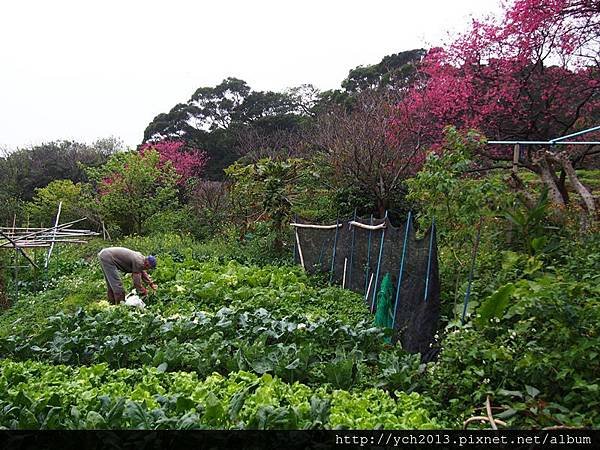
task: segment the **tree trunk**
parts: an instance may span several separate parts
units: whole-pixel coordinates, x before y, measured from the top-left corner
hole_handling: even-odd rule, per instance
[[[546,155],[543,154],[534,159],[534,163],[539,167],[542,180],[548,189],[549,198],[551,203],[559,209],[564,211],[565,202],[557,184],[557,180],[556,176],[552,170]]]
[[[376,202],[376,207],[378,212],[379,218],[383,219],[385,216],[386,209],[387,209],[385,200],[380,198],[377,198]]]
[[[572,186],[581,198],[586,210],[588,217],[582,221],[583,228],[588,228],[590,223],[596,219],[596,210],[594,198],[591,193],[580,181],[573,166],[566,153],[562,152],[557,155],[550,155],[551,158],[560,163]]]
[[[542,162],[541,158],[533,161],[539,171],[537,172],[540,176],[544,184],[548,189],[548,193],[552,207],[548,219],[552,222],[558,225],[564,224],[565,220],[565,204],[556,182],[556,178],[552,173],[548,161],[544,158]],[[522,201],[527,209],[533,209],[537,203],[537,200],[528,190],[524,182],[517,174],[513,172],[508,180],[508,184],[519,194]]]
[[[563,197],[565,204],[569,204],[570,201],[568,192],[566,186],[566,172],[563,167],[560,173],[560,175],[558,183],[558,188],[560,192]]]

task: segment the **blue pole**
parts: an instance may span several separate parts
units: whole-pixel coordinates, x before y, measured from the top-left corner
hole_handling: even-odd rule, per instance
[[[366,265],[365,276],[365,297],[367,294],[368,285],[369,279],[370,262],[371,250],[371,244],[372,230],[369,230],[368,244],[367,267]],[[373,223],[373,214],[371,214],[370,219],[370,224],[372,227]]]
[[[349,265],[348,279],[347,286],[350,286],[350,290],[351,288],[351,282],[353,263],[353,259],[355,240],[355,228],[357,227],[353,227],[352,230],[351,249]],[[355,207],[353,218],[353,221],[356,221],[357,213],[357,211]]]
[[[328,243],[330,239],[331,238],[325,238],[323,241],[320,252],[318,264],[319,266],[319,270],[323,270],[322,265],[323,267],[322,261],[323,263],[323,255],[325,247]]]
[[[336,221],[336,226],[334,242],[332,257],[331,267],[330,272],[330,278],[329,282],[332,283],[334,271],[334,268],[336,253],[337,242],[339,229],[339,218],[337,218]]]
[[[373,292],[372,300],[371,305],[371,312],[373,313],[375,310],[375,303],[377,292],[378,281],[380,272],[380,267],[382,256],[384,243],[385,233],[386,228],[383,228],[380,243],[380,247],[378,260],[376,273],[375,278],[375,284]],[[384,224],[387,219],[388,211],[387,213],[387,209],[384,216]]]
[[[481,228],[483,217],[481,217],[478,225],[478,229],[476,239],[473,250],[472,257],[471,265],[468,282],[467,290],[466,290],[464,303],[462,316],[461,320],[461,324],[464,325],[467,308],[470,296],[473,275],[477,252],[481,234]]]
[[[600,129],[600,126],[596,126],[591,128],[574,133],[564,136],[550,140],[550,143],[556,143],[559,141],[565,140],[565,139],[577,136],[591,132],[595,131]]]
[[[403,276],[403,270],[405,261],[407,244],[409,232],[412,216],[412,211],[409,211],[405,228],[405,234],[403,244],[401,260],[398,278],[396,293],[395,301],[393,318],[392,323],[392,329],[395,329],[395,324],[399,299],[400,290]]]
[[[431,227],[430,236],[429,249],[428,260],[426,280],[424,298],[425,303],[427,301],[428,293],[429,282],[431,266],[432,252],[433,237],[435,232],[435,218],[433,218]]]

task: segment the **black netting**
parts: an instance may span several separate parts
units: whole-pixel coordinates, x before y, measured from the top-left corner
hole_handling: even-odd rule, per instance
[[[327,229],[296,227],[301,252],[296,249],[298,263],[301,255],[306,269],[309,273],[323,272],[334,282],[363,295],[370,308],[374,312],[376,296],[385,273],[390,273],[394,288],[394,303],[396,311],[395,328],[399,332],[395,334],[394,341],[400,339],[403,346],[407,351],[424,353],[430,352],[430,344],[436,331],[440,312],[440,287],[435,229],[430,228],[422,239],[417,239],[412,221],[409,225],[409,231],[406,235],[406,224],[398,228],[392,226],[388,219],[356,219],[357,222],[368,225],[379,225],[385,222],[385,228],[377,230],[370,230],[350,225],[349,221],[339,222],[340,226]],[[407,241],[402,272],[400,290],[397,289],[400,272],[405,236]],[[297,220],[301,224],[309,224],[309,222]]]

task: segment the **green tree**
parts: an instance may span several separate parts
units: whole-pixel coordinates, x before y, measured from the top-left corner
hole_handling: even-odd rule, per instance
[[[342,88],[350,94],[355,94],[370,89],[374,90],[392,87],[399,89],[409,86],[414,80],[417,66],[426,53],[424,49],[416,49],[385,56],[378,64],[357,67],[349,71],[347,78],[342,82]]]
[[[175,210],[179,207],[176,184],[178,177],[170,162],[160,164],[160,155],[154,150],[150,150],[141,154],[137,152],[120,153],[113,155],[109,161],[100,169],[89,171],[90,176],[96,181],[98,190],[97,205],[102,215],[109,221],[118,224],[123,234],[141,233],[145,232],[149,221],[155,216],[166,211]]]
[[[282,252],[284,239],[288,229],[288,225],[293,215],[293,207],[298,199],[305,194],[308,186],[307,178],[311,178],[312,172],[309,160],[291,159],[280,161],[264,158],[253,164],[247,165],[236,163],[226,169],[226,173],[232,181],[230,196],[231,201],[243,226],[242,231],[246,230],[254,223],[261,221],[267,221],[274,234],[274,244],[276,252]]]
[[[379,63],[363,66],[359,66],[349,71],[348,76],[341,82],[341,89],[329,90],[320,94],[320,98],[314,108],[313,112],[323,112],[334,106],[342,106],[350,110],[355,104],[357,95],[366,91],[380,91],[393,92],[398,95],[402,94],[407,88],[413,84],[416,78],[418,65],[426,53],[424,49],[414,49],[385,56]]]
[[[506,192],[501,178],[492,176],[480,177],[472,159],[477,149],[485,144],[485,137],[475,132],[470,132],[465,136],[452,127],[448,127],[445,132],[445,140],[442,151],[429,153],[421,170],[412,178],[407,180],[408,191],[407,199],[417,205],[420,218],[425,226],[435,218],[437,225],[439,239],[443,245],[449,244],[455,248],[459,264],[464,264],[470,255],[467,248],[473,245],[475,226],[481,217],[490,220],[501,215],[504,210],[514,202],[514,196]]]
[[[243,155],[258,150],[278,151],[292,142],[297,142],[300,131],[305,119],[310,113],[315,97],[315,89],[306,85],[283,92],[259,91],[252,91],[245,81],[235,78],[227,78],[215,87],[202,87],[196,90],[187,102],[177,104],[167,113],[161,113],[148,125],[144,133],[144,143],[162,139],[183,139],[188,146],[205,150],[209,158],[203,177],[211,180],[221,180],[223,176],[223,169]]]
[[[45,187],[54,180],[68,179],[75,183],[88,181],[84,167],[97,167],[105,163],[111,154],[115,153],[122,146],[121,142],[114,138],[100,139],[92,145],[68,141],[56,141],[17,150],[0,156],[0,201],[3,206],[0,210],[0,224],[12,220],[15,213],[20,224],[25,218],[20,216],[23,203],[32,200],[36,189]]]
[[[466,276],[478,232],[478,227],[481,226],[480,249],[479,254],[489,255],[498,253],[502,244],[504,231],[498,222],[504,211],[514,203],[514,195],[507,191],[501,176],[487,175],[481,176],[472,158],[478,149],[485,144],[485,138],[476,132],[471,132],[465,136],[449,126],[445,132],[445,141],[440,152],[429,152],[421,170],[413,177],[407,180],[408,193],[406,198],[416,206],[418,219],[422,229],[426,228],[435,220],[441,262],[443,283],[447,285],[454,285],[454,297],[458,299],[460,284]]]
[[[86,217],[94,221],[94,214],[89,205],[92,205],[91,186],[86,183],[74,183],[70,180],[56,180],[49,183],[46,187],[37,189],[32,201],[27,204],[25,208],[32,224],[42,224],[45,226],[53,226],[57,211],[58,204],[62,202],[60,222],[63,223]]]

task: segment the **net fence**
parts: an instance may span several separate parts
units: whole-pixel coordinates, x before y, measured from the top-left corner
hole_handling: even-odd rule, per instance
[[[395,331],[393,341],[400,341],[404,349],[410,352],[418,352],[425,356],[431,353],[430,345],[436,332],[440,313],[440,286],[435,225],[430,226],[422,238],[418,238],[410,215],[406,222],[400,227],[394,227],[388,219],[361,218],[341,220],[324,228],[320,225],[299,219],[294,222],[297,260],[310,273],[325,272],[330,281],[362,294],[371,311],[375,314],[377,294],[384,276],[389,273],[394,288],[393,301],[394,314],[393,323]]]

